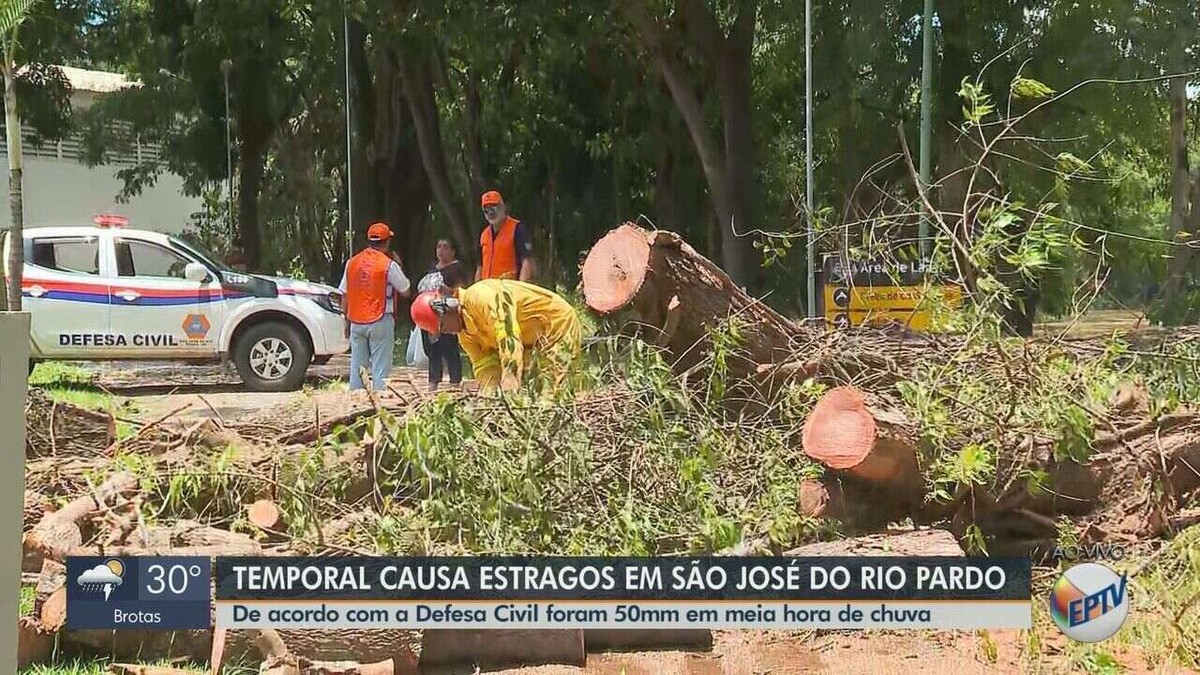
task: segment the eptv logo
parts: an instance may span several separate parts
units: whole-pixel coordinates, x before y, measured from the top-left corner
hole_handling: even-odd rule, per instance
[[[1118,576],[1113,570],[1099,563],[1083,563],[1069,568],[1056,582],[1050,594],[1049,605],[1052,617],[1057,625],[1068,637],[1081,642],[1091,643],[1103,641],[1117,632],[1128,617],[1130,602],[1127,590],[1127,577],[1123,574]]]

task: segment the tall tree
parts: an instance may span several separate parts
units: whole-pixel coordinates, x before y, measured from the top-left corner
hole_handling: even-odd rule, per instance
[[[615,0],[619,10],[632,23],[648,57],[662,77],[686,125],[706,178],[720,233],[722,265],[734,280],[744,285],[755,285],[757,267],[750,235],[756,228],[756,156],[755,151],[752,59],[758,12],[757,0],[736,0],[728,28],[722,26],[717,13],[703,0],[675,0],[668,17],[658,16],[645,0]],[[716,130],[709,124],[701,94],[711,83],[719,94],[720,112]],[[691,68],[689,60],[699,61],[700,69]]]
[[[6,118],[5,123],[7,152],[9,160],[9,192],[11,219],[8,265],[9,270],[5,309],[21,310],[22,305],[23,235],[22,144],[21,118],[19,113],[16,80],[16,62],[19,28],[28,18],[33,7],[38,0],[4,0],[0,5],[0,48],[3,52],[0,64],[3,74],[5,89],[4,101]]]

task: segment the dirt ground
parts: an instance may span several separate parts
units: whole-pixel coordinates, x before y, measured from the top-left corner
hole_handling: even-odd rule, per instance
[[[98,373],[97,385],[125,401],[132,403],[134,417],[141,421],[151,421],[165,416],[177,423],[187,423],[205,418],[214,418],[226,422],[253,422],[282,413],[312,419],[318,414],[329,417],[348,407],[351,399],[345,385],[349,370],[348,356],[332,359],[328,364],[310,367],[306,387],[298,392],[256,393],[245,391],[236,375],[224,370],[219,366],[200,366],[173,364],[103,363],[81,365]],[[415,396],[427,389],[425,369],[400,366],[393,369],[388,384],[401,395]]]
[[[794,633],[778,631],[723,631],[715,633],[712,652],[684,652],[678,651],[590,654],[584,667],[544,666],[480,672],[469,668],[432,670],[427,675],[470,675],[477,672],[498,675],[806,675],[814,673],[888,675],[923,673],[931,675],[987,675],[1005,673],[1123,673],[1127,675],[1191,673],[1188,669],[1151,669],[1138,653],[1122,652],[1113,654],[1124,669],[1109,669],[1073,662],[1060,652],[1067,641],[1059,635],[1047,637],[1041,654],[1025,655],[1026,643],[1022,632],[1012,630],[983,632],[850,632]]]

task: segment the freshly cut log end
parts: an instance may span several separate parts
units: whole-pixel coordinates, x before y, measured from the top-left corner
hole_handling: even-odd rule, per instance
[[[280,512],[278,508],[272,501],[264,499],[265,500],[259,500],[247,506],[247,515],[248,519],[252,524],[261,529],[270,530],[276,529],[280,523]]]
[[[41,606],[39,619],[42,629],[51,632],[56,632],[65,624],[66,616],[67,592],[65,586],[54,591]]]
[[[638,293],[646,277],[649,264],[651,248],[647,233],[632,223],[625,223],[602,237],[591,249],[582,267],[581,276],[586,304],[596,312],[607,314],[620,309],[629,303]]]
[[[825,466],[835,470],[849,470],[861,464],[870,455],[876,440],[876,425],[874,417],[868,410],[861,394],[853,387],[838,387],[827,392],[817,403],[804,425],[802,442],[805,454]]]

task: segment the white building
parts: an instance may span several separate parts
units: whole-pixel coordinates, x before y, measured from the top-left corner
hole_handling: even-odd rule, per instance
[[[116,201],[124,183],[115,175],[117,171],[156,156],[160,149],[154,144],[139,144],[132,151],[110,154],[106,163],[90,168],[80,160],[80,144],[78,138],[69,138],[37,147],[32,144],[32,132],[27,127],[23,133],[23,191],[24,223],[26,228],[90,224],[94,216],[101,213],[119,214],[129,218],[130,227],[174,234],[182,230],[193,213],[202,210],[202,199],[184,196],[182,179],[164,170],[155,183],[124,204]],[[86,109],[98,97],[136,84],[119,74],[60,67],[73,89],[71,100],[75,111]],[[7,182],[8,157],[5,148],[0,143],[0,191],[4,194],[0,217],[0,229],[7,229],[11,222]]]

